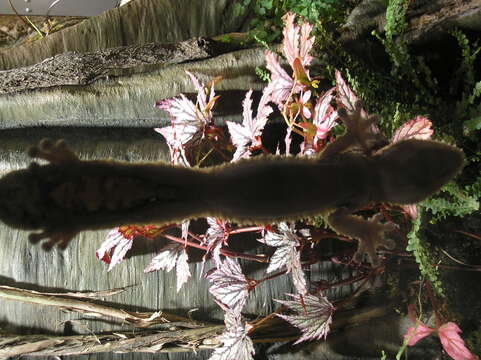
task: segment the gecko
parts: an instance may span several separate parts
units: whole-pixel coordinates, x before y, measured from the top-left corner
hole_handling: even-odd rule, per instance
[[[265,155],[207,168],[191,168],[164,163],[131,163],[112,160],[82,160],[61,140],[54,142],[46,138],[28,150],[29,157],[47,160],[47,164],[40,165],[34,162],[27,168],[10,172],[0,179],[0,218],[5,224],[17,228],[40,231],[29,235],[32,244],[47,239],[42,245],[47,250],[57,245],[63,250],[80,231],[110,228],[125,224],[166,224],[194,218],[212,216],[238,223],[270,224],[285,221],[293,221],[321,215],[333,230],[358,241],[358,248],[353,260],[360,262],[365,254],[374,266],[380,262],[376,252],[379,247],[394,248],[395,244],[387,235],[397,227],[393,222],[382,222],[379,215],[366,219],[353,213],[372,203],[412,204],[423,200],[436,192],[460,171],[464,162],[463,152],[454,146],[439,141],[414,139],[402,140],[390,145],[371,129],[376,117],[362,115],[362,105],[357,103],[351,113],[341,109],[338,114],[346,127],[346,132],[328,145],[319,156],[305,157]]]

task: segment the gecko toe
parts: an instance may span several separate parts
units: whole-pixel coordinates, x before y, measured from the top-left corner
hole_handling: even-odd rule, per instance
[[[360,112],[362,110],[363,106],[364,106],[362,101],[361,100],[357,100],[354,105],[354,108],[356,112]]]
[[[48,251],[52,251],[51,250],[54,246],[56,242],[52,239],[43,243],[42,244],[42,249],[48,252]]]
[[[44,239],[49,239],[42,243],[42,248],[47,251],[50,251],[56,244],[60,250],[64,250],[68,245],[73,238],[77,235],[78,231],[47,231],[47,230],[40,233],[31,233],[29,236],[29,240],[32,244],[36,244],[40,242],[40,241]]]
[[[40,150],[44,151],[48,151],[52,149],[54,146],[54,144],[52,140],[48,138],[45,138],[40,141],[38,147],[39,145]]]
[[[41,233],[33,233],[29,234],[28,238],[29,242],[33,244],[36,244],[41,240],[45,238],[45,236],[43,232]]]
[[[392,250],[395,249],[396,245],[396,242],[394,240],[390,239],[385,239],[384,244],[384,245],[388,250]]]
[[[51,139],[45,138],[40,141],[37,146],[33,146],[28,149],[27,152],[28,155],[33,158],[38,158],[46,160],[54,164],[63,164],[75,162],[79,160],[76,154],[71,150],[63,139],[59,140],[54,143]]]
[[[344,108],[339,108],[337,111],[339,117],[344,118],[348,117],[348,113],[346,109]]]
[[[68,149],[68,146],[65,140],[63,139],[59,139],[55,144],[55,148],[59,150],[64,151]]]

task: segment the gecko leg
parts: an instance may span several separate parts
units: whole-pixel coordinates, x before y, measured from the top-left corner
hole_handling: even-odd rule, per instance
[[[79,161],[79,159],[75,153],[68,147],[64,140],[59,140],[54,143],[49,139],[42,139],[38,144],[38,145],[30,147],[27,152],[30,157],[35,158],[40,158],[48,161],[53,164],[60,165]]]
[[[388,142],[379,131],[375,124],[377,121],[377,116],[368,115],[363,109],[361,101],[357,101],[355,105],[355,110],[349,113],[344,109],[339,109],[338,112],[339,116],[346,127],[346,131],[342,136],[338,137],[335,141],[328,145],[321,155],[323,157],[327,157],[346,151],[351,147],[356,146],[360,148],[364,154],[369,155],[373,152],[373,149],[386,145]]]
[[[68,147],[64,140],[60,140],[53,142],[49,139],[42,139],[38,144],[38,145],[30,147],[27,152],[30,157],[44,159],[55,165],[62,165],[80,161],[76,154]],[[48,240],[42,243],[42,248],[47,251],[51,250],[53,246],[57,245],[61,249],[65,249],[73,238],[77,235],[78,231],[70,229],[63,230],[45,230],[39,233],[31,233],[29,236],[29,241],[34,244],[39,242],[44,239]],[[39,166],[33,163],[30,167],[33,171]]]
[[[381,214],[377,214],[367,220],[359,216],[352,215],[348,208],[342,208],[335,211],[328,216],[327,220],[330,226],[337,232],[358,240],[359,242],[358,248],[353,258],[355,262],[361,262],[364,254],[367,254],[372,265],[377,266],[379,263],[379,259],[376,253],[377,248],[383,246],[388,249],[392,249],[396,246],[393,240],[385,238],[384,233],[390,232],[398,228],[397,225],[391,222],[381,223]]]
[[[78,233],[78,231],[50,231],[46,230],[40,233],[33,233],[29,234],[29,241],[33,244],[37,243],[43,239],[49,239],[42,244],[42,248],[47,251],[51,250],[57,244],[59,248],[63,250],[67,247],[69,243]]]

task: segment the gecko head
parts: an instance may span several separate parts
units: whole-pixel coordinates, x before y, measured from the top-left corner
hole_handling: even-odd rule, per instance
[[[409,139],[394,144],[384,149],[377,155],[381,180],[382,196],[384,201],[402,204],[412,204],[423,200],[435,193],[458,174],[464,165],[464,155],[462,151],[455,147],[441,142],[428,140]]]
[[[31,174],[31,168],[21,170],[13,171],[7,174],[0,179],[0,220],[11,227],[26,229],[36,229],[40,227],[40,221],[42,217],[42,203],[39,188],[34,178]]]

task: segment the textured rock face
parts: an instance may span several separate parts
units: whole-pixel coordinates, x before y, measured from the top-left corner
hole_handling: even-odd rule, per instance
[[[98,16],[90,18],[63,31],[57,32],[31,44],[26,44],[13,49],[0,50],[0,69],[8,69],[35,64],[47,58],[63,53],[71,51],[84,53],[114,47],[145,44],[153,42],[177,42],[200,36],[209,37],[230,32],[241,31],[245,18],[241,16],[233,16],[232,2],[227,0],[135,0],[122,7],[109,10]]]
[[[225,77],[216,89],[223,90],[260,90],[263,86],[255,74],[255,66],[264,66],[264,50],[256,49],[231,52],[218,56],[226,50],[211,52],[210,46],[199,46],[197,39],[200,35],[210,37],[223,33],[241,30],[245,18],[232,16],[232,2],[225,0],[136,0],[71,27],[50,35],[36,42],[11,49],[0,50],[0,68],[8,69],[0,81],[0,113],[0,129],[7,129],[46,126],[114,127],[146,127],[151,128],[165,125],[168,119],[165,113],[153,107],[156,101],[175,96],[182,92],[195,92],[194,88],[184,71],[189,70],[203,82],[207,82],[217,75]],[[218,120],[238,120],[241,112],[240,102],[243,96],[235,102],[236,109],[220,112]],[[220,104],[230,96],[225,93]]]
[[[394,36],[394,42],[401,38],[417,55],[422,54],[432,57],[442,58],[444,63],[453,62],[455,56],[460,55],[452,50],[457,48],[456,39],[449,33],[456,28],[472,34],[481,33],[481,0],[418,0],[410,1],[406,14],[407,27],[404,31],[402,37]],[[339,41],[344,49],[368,66],[374,69],[388,65],[390,61],[383,44],[371,33],[375,31],[383,37],[386,24],[386,2],[382,0],[364,0],[355,8],[350,13],[345,24],[340,30]]]
[[[429,41],[441,36],[447,31],[456,27],[468,30],[481,31],[481,2],[478,0],[419,0],[410,2],[407,14],[409,25],[406,31],[405,38],[408,43],[414,45]],[[352,41],[358,41],[366,36],[370,36],[372,29],[383,33],[386,20],[386,2],[382,0],[365,0],[351,12],[343,29],[343,33],[342,40],[348,43]]]
[[[215,90],[260,90],[264,85],[255,74],[255,66],[264,66],[264,49],[257,48],[228,53],[214,58],[170,66],[150,73],[133,75],[129,77],[105,79],[89,86],[74,86],[40,90],[17,95],[0,97],[0,129],[7,129],[44,126],[125,127],[153,127],[165,126],[169,119],[166,113],[154,107],[155,101],[176,96],[183,92],[196,92],[185,71],[188,70],[205,83],[217,76],[223,76],[224,80],[219,83]],[[221,111],[215,119],[221,122],[227,120],[236,121],[241,119],[241,102],[244,96],[244,91],[237,91],[233,98],[226,92],[219,101],[219,105],[229,103],[232,111]]]

